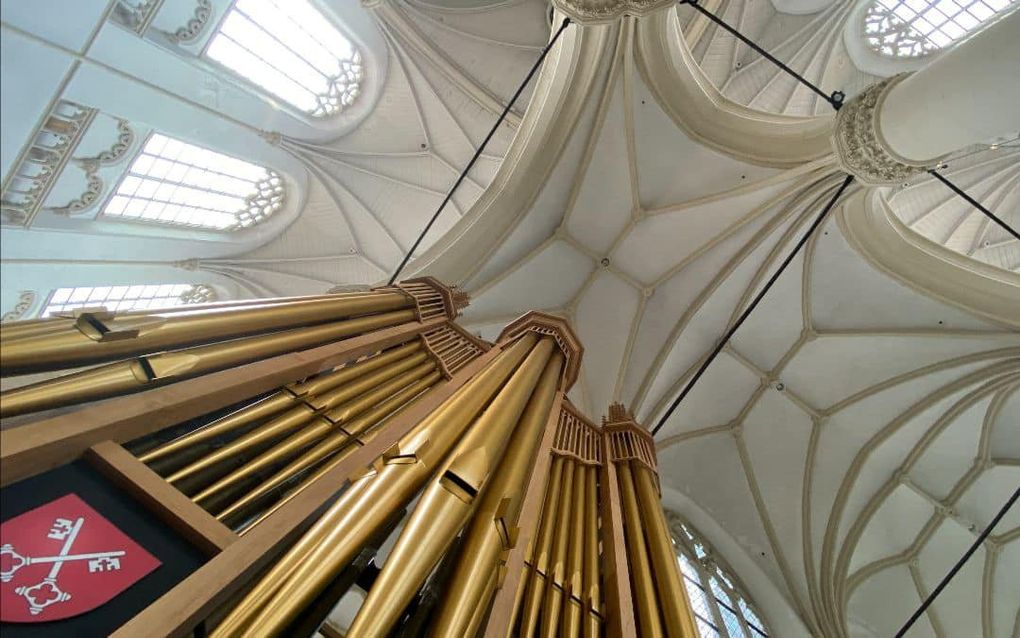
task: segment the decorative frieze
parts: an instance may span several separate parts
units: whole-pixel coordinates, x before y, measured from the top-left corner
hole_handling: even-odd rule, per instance
[[[37,292],[30,290],[24,290],[19,293],[19,300],[11,310],[3,314],[0,318],[0,323],[6,323],[20,320],[26,318],[25,316],[34,306],[38,297]]]

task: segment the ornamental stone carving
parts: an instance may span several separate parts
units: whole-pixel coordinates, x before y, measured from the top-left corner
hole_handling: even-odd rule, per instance
[[[906,179],[937,165],[941,158],[936,158],[927,163],[912,162],[900,156],[890,148],[881,131],[880,118],[883,103],[891,90],[910,74],[903,73],[889,78],[873,85],[845,104],[837,113],[832,140],[837,160],[841,168],[865,184],[875,186],[901,183]]]
[[[175,32],[166,34],[172,41],[178,44],[184,44],[194,42],[202,34],[212,15],[212,6],[209,0],[198,0],[192,18],[183,26],[175,30]]]
[[[0,323],[6,323],[23,319],[26,314],[34,306],[38,296],[35,291],[28,290],[24,290],[19,292],[19,299],[13,309],[3,314],[0,318]]]
[[[596,24],[615,21],[625,15],[642,16],[665,8],[674,6],[676,0],[553,0],[554,6],[575,21],[582,24]]]

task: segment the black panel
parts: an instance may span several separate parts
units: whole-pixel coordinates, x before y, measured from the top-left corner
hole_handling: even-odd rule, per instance
[[[30,478],[0,490],[0,515],[4,521],[73,492],[160,561],[162,565],[106,604],[79,616],[50,622],[27,624],[2,623],[3,638],[32,637],[78,637],[106,636],[123,624],[206,562],[206,556],[164,524],[136,501],[82,460]]]

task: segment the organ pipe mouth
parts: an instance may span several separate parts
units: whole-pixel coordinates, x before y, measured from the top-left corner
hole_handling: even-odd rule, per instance
[[[440,482],[448,491],[456,496],[466,504],[470,504],[477,496],[478,492],[472,485],[452,471],[446,471]]]

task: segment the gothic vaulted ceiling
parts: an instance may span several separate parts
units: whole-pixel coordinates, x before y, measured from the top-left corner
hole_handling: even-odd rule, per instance
[[[1020,477],[1020,245],[929,178],[886,189],[852,187],[658,435],[663,487],[699,505],[732,543],[731,565],[758,573],[779,596],[752,591],[776,636],[891,636],[994,514]],[[687,7],[666,10],[601,26],[568,28],[410,263],[405,275],[432,274],[460,286],[473,296],[463,322],[487,338],[525,310],[540,309],[569,317],[585,344],[583,371],[570,399],[596,419],[611,401],[624,401],[648,426],[654,425],[723,332],[741,313],[842,182],[829,147],[830,107]],[[550,37],[549,4],[543,0],[371,0],[363,3],[323,1],[358,27],[356,40],[372,45],[372,104],[340,135],[252,117],[227,128],[268,160],[280,157],[301,188],[300,206],[288,222],[240,245],[185,241],[157,259],[90,234],[78,257],[174,282],[204,280],[236,296],[320,293],[335,286],[371,286],[387,279]],[[855,45],[863,3],[838,0],[701,0],[815,83],[853,95],[877,79],[904,69]],[[1013,510],[910,635],[1006,637],[1020,630],[1020,510]],[[965,149],[947,161],[952,179],[1015,226],[1020,226],[1020,149],[1006,145]],[[75,265],[66,241],[4,229],[5,295],[14,266],[33,260]]]

